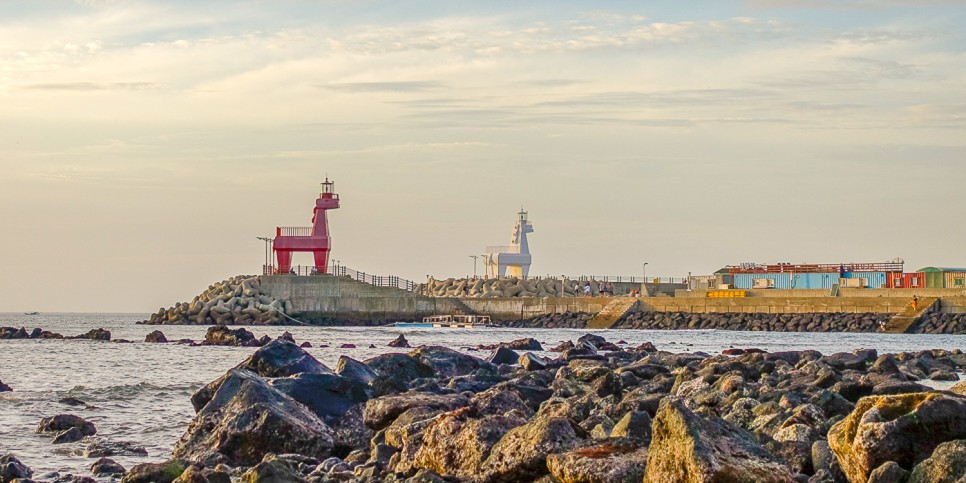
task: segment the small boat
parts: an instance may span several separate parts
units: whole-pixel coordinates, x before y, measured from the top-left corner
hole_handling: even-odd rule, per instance
[[[37,311],[33,312],[25,312],[24,315],[32,316],[36,315],[39,315],[39,312],[35,312]]]
[[[482,315],[438,315],[436,316],[424,317],[422,322],[397,322],[393,324],[394,327],[417,328],[477,328],[496,327],[491,322],[490,316]]]

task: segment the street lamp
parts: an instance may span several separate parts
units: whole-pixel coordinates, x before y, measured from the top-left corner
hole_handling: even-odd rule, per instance
[[[474,260],[473,269],[473,278],[475,279],[477,276],[477,260],[479,256],[477,255],[470,255],[469,257],[473,259]]]
[[[642,276],[644,280],[644,283],[647,283],[646,274],[646,267],[648,263],[646,262],[644,262],[642,268]]]
[[[266,237],[256,237],[257,239],[265,242],[265,259],[263,269],[263,273],[269,265],[271,249],[270,246],[272,242],[272,238]]]

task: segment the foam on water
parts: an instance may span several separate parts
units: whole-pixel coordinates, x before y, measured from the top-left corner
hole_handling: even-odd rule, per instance
[[[152,330],[162,330],[168,339],[203,339],[207,326],[141,326],[133,323],[146,318],[147,314],[46,314],[31,317],[20,314],[0,314],[0,326],[39,327],[66,335],[78,335],[100,326],[111,331],[114,339],[129,339],[136,343],[124,344],[71,340],[30,340],[0,341],[0,379],[15,391],[0,394],[0,454],[13,452],[39,476],[51,470],[87,476],[93,459],[83,457],[84,442],[58,446],[50,444],[53,435],[33,433],[41,418],[61,413],[77,414],[95,423],[100,437],[110,441],[131,441],[147,448],[148,457],[120,456],[112,457],[126,467],[142,462],[165,460],[195,414],[188,399],[193,392],[248,357],[256,349],[229,347],[193,347],[177,344],[151,344],[140,342]],[[625,340],[630,348],[651,340],[659,349],[675,352],[707,352],[713,354],[730,347],[755,347],[770,351],[814,349],[827,354],[859,348],[875,348],[881,353],[940,348],[946,349],[963,348],[964,336],[938,335],[784,333],[715,331],[663,331],[641,330],[588,331],[580,329],[512,329],[339,328],[299,327],[248,327],[259,337],[265,334],[275,337],[288,330],[299,342],[308,341],[315,347],[306,350],[332,368],[342,354],[361,360],[388,352],[407,351],[386,346],[402,332],[413,346],[424,344],[445,346],[483,357],[489,354],[468,348],[534,336],[546,349],[589,332],[600,334],[613,342]],[[57,402],[67,396],[79,398],[95,408],[71,407]],[[339,349],[345,343],[357,345],[355,349]]]

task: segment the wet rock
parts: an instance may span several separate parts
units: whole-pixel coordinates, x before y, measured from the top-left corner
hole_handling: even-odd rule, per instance
[[[544,369],[548,366],[544,361],[535,355],[529,352],[521,354],[517,362],[525,369],[528,371],[535,371]]]
[[[482,368],[494,370],[492,364],[475,357],[441,346],[423,346],[412,351],[408,354],[431,368],[436,376],[444,378],[466,375]]]
[[[12,391],[12,388],[9,386],[3,383],[1,379],[0,381],[0,392],[7,392]]]
[[[13,455],[11,454],[0,456],[0,482],[8,482],[17,479],[30,479],[33,475],[33,471]]]
[[[365,364],[347,356],[340,356],[336,368],[336,374],[344,378],[363,384],[369,384],[378,377],[377,373]]]
[[[333,446],[333,431],[313,412],[300,403],[273,387],[260,377],[248,371],[232,369],[218,388],[209,403],[200,410],[185,434],[175,446],[172,456],[192,462],[204,462],[216,453],[224,456],[231,465],[255,465],[268,453],[296,453],[314,457],[326,457]],[[293,345],[286,341],[275,341]]]
[[[121,483],[171,483],[183,473],[185,469],[184,465],[176,460],[171,460],[161,463],[144,463],[133,466],[124,476],[121,480]]]
[[[83,334],[70,338],[75,339],[85,339],[95,341],[111,341],[111,332],[102,328],[93,329],[84,334]]]
[[[956,440],[943,443],[936,447],[931,456],[914,467],[909,477],[909,483],[925,483],[956,482],[966,480],[966,440]]]
[[[411,347],[408,341],[403,334],[399,334],[396,339],[388,343],[388,347],[401,348],[409,348]]]
[[[644,477],[648,451],[646,447],[639,447],[625,440],[614,440],[593,446],[581,448],[562,453],[549,455],[547,459],[547,467],[553,477],[561,483],[639,483]]]
[[[512,350],[523,351],[543,351],[542,345],[536,340],[532,338],[522,338],[524,339],[519,339],[506,343],[502,343],[499,345]]]
[[[244,483],[302,483],[306,481],[292,462],[279,457],[274,454],[267,454],[260,462],[242,475],[240,480]]]
[[[575,344],[571,341],[565,341],[553,348],[549,350],[552,352],[563,352],[567,350],[575,348]]]
[[[146,335],[145,340],[146,343],[167,343],[168,341],[164,334],[159,330],[155,330]]]
[[[77,427],[72,427],[68,429],[57,434],[52,441],[52,444],[62,444],[71,443],[79,441],[85,437]]]
[[[304,373],[286,378],[278,378],[270,381],[271,386],[306,406],[328,424],[332,424],[352,407],[368,400],[367,386],[363,384],[332,374]]]
[[[383,396],[367,402],[363,413],[364,424],[375,430],[383,429],[390,424],[403,413],[414,408],[425,408],[441,412],[453,410],[467,405],[470,401],[462,395],[443,395],[413,392],[403,394]]]
[[[531,481],[547,473],[546,459],[548,455],[569,450],[581,444],[587,434],[569,418],[536,416],[526,424],[512,429],[493,447],[482,468],[489,481]]]
[[[485,415],[472,406],[443,414],[434,419],[423,432],[422,443],[415,455],[414,467],[429,469],[444,477],[467,480],[476,479],[481,473],[482,467],[492,448],[508,431],[525,423],[526,419],[514,413],[494,415]]]
[[[665,398],[661,403],[652,427],[652,439],[648,455],[645,482],[688,481],[779,482],[789,483],[795,481],[789,470],[772,455],[759,445],[749,433],[718,418],[703,418],[692,413],[680,398]]]
[[[65,397],[58,400],[59,403],[64,404],[70,406],[84,406],[90,408],[92,407],[85,402],[77,398],[71,397]]]
[[[333,374],[332,370],[317,360],[308,353],[290,341],[284,340],[275,340],[263,346],[234,369],[245,370],[263,377],[285,377],[300,374]],[[191,396],[191,401],[196,412],[201,410],[211,399],[229,373],[210,383]]]
[[[228,346],[254,346],[258,344],[258,341],[253,333],[243,328],[233,330],[224,325],[216,325],[208,328],[203,345]]]
[[[616,438],[626,438],[639,441],[645,445],[649,444],[651,437],[651,431],[652,421],[649,414],[643,411],[628,411],[615,425],[610,432],[610,436]]]
[[[407,354],[392,353],[382,355],[365,360],[364,363],[378,373],[378,378],[370,382],[378,394],[387,394],[395,392],[403,392],[407,390],[409,383],[418,379],[435,377],[435,373],[432,367]]]
[[[939,393],[926,392],[889,396],[870,396],[860,400],[851,414],[833,426],[828,433],[829,445],[836,455],[846,476],[852,481],[866,481],[872,470],[889,461],[894,461],[904,468],[911,468],[932,455],[936,447],[947,441],[966,438],[966,398]]]
[[[871,472],[867,483],[903,483],[909,480],[909,472],[902,468],[896,463],[892,461],[888,461]],[[929,481],[941,481],[939,480],[926,480]],[[948,480],[952,482],[956,480]]]
[[[487,361],[493,364],[514,364],[518,362],[519,354],[508,348],[502,346],[495,349],[487,359]]]
[[[66,414],[61,414],[55,416],[42,419],[38,425],[36,432],[41,433],[55,432],[60,433],[75,427],[81,436],[92,436],[96,434],[97,430],[93,424],[78,416]]]
[[[132,442],[120,441],[109,441],[98,438],[91,438],[84,450],[83,455],[87,458],[98,458],[110,456],[148,456],[146,449],[142,446]]]
[[[106,476],[121,475],[125,473],[126,469],[121,465],[115,461],[109,458],[101,458],[93,463],[90,468],[91,472],[96,476]]]

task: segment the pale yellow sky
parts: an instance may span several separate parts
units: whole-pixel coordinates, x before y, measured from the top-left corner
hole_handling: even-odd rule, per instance
[[[344,206],[330,215],[335,258],[363,271],[414,278],[467,275],[483,246],[507,243],[515,212],[525,206],[536,230],[531,236],[534,274],[638,275],[644,261],[651,275],[682,276],[745,261],[840,262],[905,258],[911,271],[926,265],[966,265],[959,214],[966,205],[963,127],[966,102],[965,8],[957,2],[759,1],[680,6],[680,2],[603,2],[590,9],[584,2],[475,3],[467,2],[261,2],[43,1],[4,6],[0,21],[0,243],[0,311],[151,311],[194,296],[215,280],[260,270],[264,246],[255,237],[272,234],[276,225],[308,225],[319,182],[327,173],[335,180]]]

